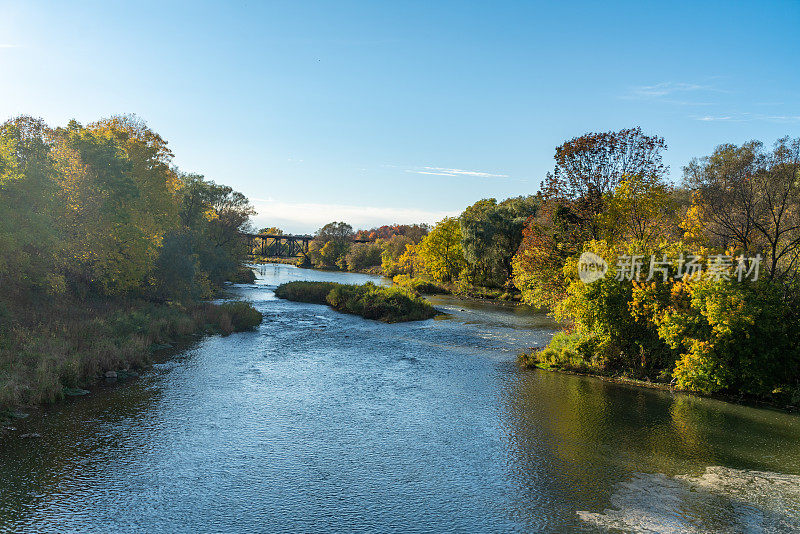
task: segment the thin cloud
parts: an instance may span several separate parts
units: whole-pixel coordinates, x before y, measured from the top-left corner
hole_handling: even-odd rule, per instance
[[[687,83],[663,82],[652,85],[640,86],[632,88],[632,94],[644,97],[660,97],[682,92],[703,91],[714,90],[712,86]]]
[[[717,115],[691,116],[692,119],[704,122],[743,122],[758,121],[784,123],[789,123],[800,122],[800,115],[773,115],[745,112],[739,113],[731,113],[723,115]]]
[[[701,117],[697,117],[696,120],[707,122],[720,121],[729,121],[734,120],[732,116],[721,116],[717,117],[713,116],[703,116]]]
[[[6,49],[17,48],[21,48],[21,45],[9,44],[0,44],[0,49]]]
[[[491,173],[479,171],[475,171],[451,168],[446,168],[426,166],[416,169],[407,169],[406,172],[425,175],[431,175],[457,177],[468,177],[491,178],[507,178],[509,175]]]
[[[678,105],[711,105],[714,103],[705,101],[701,102],[689,100],[690,95],[706,95],[706,101],[709,93],[725,93],[729,92],[711,85],[703,84],[680,82],[662,82],[650,85],[633,86],[622,98],[640,100],[655,100]]]

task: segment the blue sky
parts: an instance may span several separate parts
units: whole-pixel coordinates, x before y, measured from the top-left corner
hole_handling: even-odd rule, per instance
[[[800,136],[800,2],[344,2],[7,2],[0,0],[0,121],[21,114],[37,115],[55,126],[74,118],[85,123],[114,114],[136,113],[170,142],[178,167],[230,185],[247,194],[258,209],[257,225],[275,224],[293,232],[308,232],[335,218],[362,227],[395,222],[433,221],[458,212],[478,199],[534,193],[546,172],[552,168],[554,148],[566,139],[585,133],[636,126],[665,137],[669,148],[664,157],[675,180],[691,157],[706,155],[719,143],[759,139],[770,143],[784,135]]]

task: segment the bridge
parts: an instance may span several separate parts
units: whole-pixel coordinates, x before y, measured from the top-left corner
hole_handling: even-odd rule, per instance
[[[252,256],[290,258],[302,256],[307,256],[309,249],[309,244],[315,237],[310,235],[258,234],[244,234],[248,244],[248,249]],[[354,238],[350,240],[355,243],[364,243],[373,241],[368,239],[356,239]]]

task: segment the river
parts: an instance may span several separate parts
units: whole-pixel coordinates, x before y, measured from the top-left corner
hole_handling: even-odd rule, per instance
[[[519,350],[547,343],[557,327],[546,317],[527,308],[436,298],[432,302],[448,316],[427,321],[390,325],[338,313],[326,307],[279,300],[272,293],[277,284],[290,280],[377,281],[376,277],[298,269],[287,265],[260,265],[257,283],[233,288],[266,315],[258,331],[205,338],[163,357],[137,380],[41,410],[17,425],[40,438],[0,437],[0,532],[559,532],[620,530],[678,532],[789,532],[800,530],[800,418],[796,415],[610,383],[596,379],[520,369],[515,360]]]

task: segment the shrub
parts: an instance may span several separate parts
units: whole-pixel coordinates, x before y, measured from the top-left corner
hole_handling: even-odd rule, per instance
[[[449,290],[441,285],[435,283],[421,278],[414,277],[404,274],[394,276],[393,280],[395,284],[412,290],[421,294],[450,294]]]
[[[707,393],[726,391],[737,391],[763,397],[796,387],[800,361],[800,350],[795,329],[797,324],[796,310],[784,303],[779,289],[767,283],[750,284],[733,281],[700,279],[680,281],[673,283],[666,304],[654,314],[652,319],[661,337],[681,354],[673,373],[677,385],[682,388]]]
[[[553,337],[550,343],[545,348],[530,354],[521,355],[522,362],[529,366],[556,367],[577,370],[583,370],[589,368],[600,368],[596,360],[595,339],[578,332],[558,332]]]
[[[252,268],[243,266],[238,269],[234,275],[230,277],[230,281],[234,283],[241,284],[252,284],[256,281],[256,276]]]
[[[330,282],[315,282],[297,281],[282,284],[276,288],[275,293],[276,297],[288,300],[310,303],[323,304],[327,304],[327,295],[338,284]]]
[[[238,332],[255,329],[263,321],[263,314],[254,308],[250,303],[242,301],[225,302],[219,306],[224,313],[228,314],[234,331]]]

